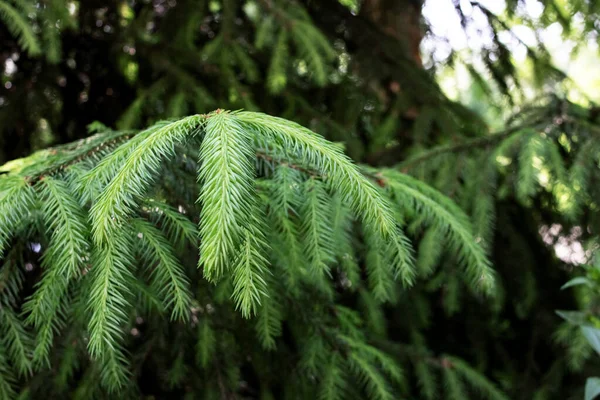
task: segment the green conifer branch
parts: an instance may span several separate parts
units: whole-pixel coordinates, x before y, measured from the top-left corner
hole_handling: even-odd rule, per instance
[[[255,173],[252,161],[254,154],[251,144],[250,132],[244,129],[234,114],[221,112],[213,114],[207,121],[204,138],[200,151],[200,161],[199,180],[202,186],[199,201],[202,206],[199,229],[201,238],[199,267],[203,268],[205,276],[210,280],[217,281],[229,268],[231,259],[235,257],[236,249],[245,239],[245,230],[250,228],[250,218],[255,200],[254,178]]]
[[[413,178],[391,170],[386,170],[382,174],[385,180],[385,184],[389,186],[397,200],[402,204],[407,205],[412,204],[415,213],[422,216],[436,227],[449,235],[448,243],[466,268],[466,273],[475,286],[479,286],[488,292],[492,290],[494,280],[492,270],[483,250],[476,242],[471,232],[471,227],[467,216],[450,200],[434,189]]]
[[[306,198],[304,200],[304,206],[301,214],[303,223],[301,229],[304,239],[304,254],[307,255],[310,272],[316,274],[329,273],[329,266],[333,259],[334,252],[332,239],[331,241],[332,231],[328,219],[330,213],[329,200],[322,183],[316,179],[308,179],[305,183]]]
[[[393,235],[396,231],[396,227],[390,206],[373,185],[351,162],[349,158],[342,153],[338,147],[304,127],[283,119],[259,113],[239,112],[234,117],[244,123],[251,129],[264,136],[300,158],[305,165],[314,165],[326,176],[333,189],[340,192],[342,196],[350,201],[354,212],[362,218],[364,223],[372,226],[381,231],[383,236]]]
[[[468,383],[477,391],[486,398],[490,400],[508,400],[508,398],[501,392],[487,379],[479,372],[470,366],[464,361],[456,357],[452,357],[446,356],[445,359],[450,363],[452,368]]]
[[[3,344],[0,341],[0,397],[4,399],[9,399],[16,398],[17,394],[14,388],[17,386],[17,380],[13,373],[11,368],[6,357],[7,351]]]
[[[4,1],[0,1],[0,17],[4,22],[12,34],[19,40],[19,44],[32,56],[35,56],[41,53],[41,50],[38,39],[35,34],[30,23],[26,19],[15,7],[11,6],[8,2],[3,0]]]
[[[164,306],[167,310],[172,308],[172,318],[186,321],[188,320],[192,301],[192,295],[189,288],[190,284],[184,269],[175,256],[175,251],[160,231],[147,221],[137,218],[133,220],[133,226],[138,232],[141,237],[143,251],[146,259],[158,261],[157,265],[152,267],[151,271],[152,289],[159,297],[163,299]]]
[[[214,329],[211,326],[208,318],[204,318],[199,321],[198,328],[196,346],[196,362],[201,368],[206,369],[209,365],[216,350],[216,338]]]
[[[269,261],[265,257],[265,250],[269,248],[264,236],[264,221],[262,215],[251,215],[251,225],[246,230],[241,247],[233,268],[233,287],[232,298],[236,304],[236,308],[240,310],[243,317],[248,318],[253,315],[261,304],[261,298],[268,295],[267,283],[265,276],[268,272]]]
[[[349,365],[351,370],[359,379],[364,386],[369,399],[378,400],[390,400],[394,398],[394,396],[388,384],[385,379],[373,365],[366,360],[366,359],[355,353],[351,353],[349,356]]]
[[[324,370],[324,375],[321,380],[318,397],[319,400],[340,400],[344,398],[345,392],[348,385],[347,381],[347,373],[343,369],[343,360],[339,354],[334,354],[329,361],[326,368]]]
[[[268,297],[266,296],[263,298],[261,307],[257,314],[255,330],[264,349],[269,350],[275,350],[276,346],[276,338],[280,336],[282,332],[282,322],[283,316],[281,304],[278,304],[278,300],[273,292],[270,292]]]
[[[92,229],[94,241],[100,245],[107,243],[112,232],[120,227],[123,222],[123,218],[131,214],[133,208],[138,200],[144,193],[158,171],[162,160],[172,157],[174,145],[184,140],[202,125],[205,117],[200,115],[195,115],[165,125],[155,130],[151,129],[149,134],[142,133],[131,141],[122,146],[119,156],[123,153],[127,154],[123,164],[116,174],[102,191],[100,196],[90,210],[92,221]],[[109,158],[115,157],[115,152]],[[91,176],[97,175],[92,171]]]
[[[190,220],[182,210],[178,210],[166,203],[156,199],[149,198],[145,200],[145,205],[151,213],[151,217],[160,225],[162,230],[173,244],[177,244],[179,246],[183,245],[186,241],[196,247],[198,246],[198,233],[196,225]]]
[[[30,212],[34,204],[34,192],[28,184],[26,180],[18,176],[9,175],[0,177],[0,260],[4,252],[9,241],[23,220]]]
[[[133,263],[132,254],[131,231],[115,231],[103,247],[97,248],[92,256],[92,265],[89,278],[89,292],[87,301],[89,313],[89,320],[88,329],[90,334],[88,348],[92,357],[99,359],[106,356],[110,362],[114,362],[116,358],[115,352],[119,351],[119,343],[123,336],[122,327],[126,320],[126,311],[131,306],[127,298],[131,289],[127,287],[127,282],[132,276],[131,267]]]
[[[17,371],[20,376],[27,375],[32,373],[32,364],[31,362],[33,343],[30,333],[26,331],[23,324],[12,309],[6,306],[0,306],[0,343],[6,351],[6,355]]]

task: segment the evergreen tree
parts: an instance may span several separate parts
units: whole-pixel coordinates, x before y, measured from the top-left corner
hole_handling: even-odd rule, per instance
[[[447,64],[466,63],[475,87],[502,116],[501,130],[490,130],[488,117],[446,97],[421,61],[421,2],[384,0],[307,2],[288,0],[224,1],[105,1],[0,0],[0,35],[5,68],[0,103],[1,160],[0,175],[0,398],[117,398],[528,399],[581,398],[586,378],[600,375],[590,336],[597,317],[594,267],[587,266],[572,290],[560,290],[575,263],[556,258],[553,245],[567,241],[582,244],[583,262],[590,262],[598,244],[600,177],[600,112],[591,102],[569,97],[574,83],[552,64],[546,48],[526,46],[537,98],[527,98],[527,82],[502,38],[516,22],[537,29],[560,23],[566,37],[594,37],[600,6],[594,2],[544,1],[539,18],[521,12],[523,1],[508,1],[504,14],[495,14],[477,2],[455,5],[466,30],[479,12],[489,24],[491,42],[472,60],[451,52]],[[583,308],[577,315],[554,311]],[[581,24],[570,23],[576,13]]]

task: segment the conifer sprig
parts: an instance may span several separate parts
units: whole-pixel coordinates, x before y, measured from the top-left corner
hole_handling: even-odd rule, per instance
[[[6,357],[7,351],[3,344],[0,342],[0,394],[1,398],[7,399],[11,399],[16,398],[17,394],[14,388],[16,386],[17,380],[13,373],[11,368]]]
[[[96,248],[92,258],[92,267],[89,274],[90,284],[88,297],[89,321],[89,332],[90,336],[88,344],[89,351],[92,356],[99,359],[110,353],[117,351],[122,334],[122,326],[126,320],[127,311],[130,306],[128,299],[131,289],[127,286],[127,282],[132,276],[133,259],[131,231],[115,231],[105,246]],[[111,355],[109,359],[115,359]]]
[[[332,233],[328,215],[330,215],[329,204],[329,200],[322,182],[315,179],[308,179],[305,183],[306,198],[304,200],[304,206],[302,212],[302,230],[304,238],[304,252],[307,256],[310,271],[315,274],[322,273],[329,273],[329,265],[333,261],[334,251],[333,243],[331,239]]]
[[[264,276],[267,272],[268,261],[263,254],[267,245],[261,232],[253,229],[247,229],[245,233],[241,247],[233,268],[233,287],[232,298],[236,304],[236,308],[240,310],[243,316],[247,318],[253,315],[261,303],[261,297],[267,295],[267,284]]]
[[[38,38],[37,38],[30,22],[26,20],[26,16],[22,15],[19,10],[8,3],[6,0],[0,1],[0,17],[14,36],[18,38],[20,45],[28,52],[31,57],[40,54],[41,50]]]
[[[276,231],[286,249],[283,253],[289,271],[298,271],[303,264],[302,259],[302,246],[299,234],[300,228],[297,223],[300,217],[301,201],[302,177],[299,171],[284,165],[282,165],[276,168],[275,172],[269,192],[271,196],[270,216],[273,221]]]
[[[463,360],[457,357],[447,356],[446,359],[451,365],[451,366],[463,379],[466,382],[477,392],[491,400],[508,400],[508,398],[492,383],[472,367]]]
[[[20,176],[6,176],[0,177],[0,258],[2,257],[8,242],[23,220],[29,213],[34,204],[34,192],[25,179]]]
[[[188,320],[192,301],[192,297],[189,286],[189,281],[183,268],[175,256],[175,251],[160,231],[147,221],[137,218],[133,222],[133,226],[137,231],[141,237],[142,247],[145,259],[150,260],[151,264],[158,260],[157,265],[151,265],[151,277],[153,293],[156,293],[162,299],[166,309],[172,309],[172,315],[173,319]]]
[[[120,227],[123,222],[123,218],[131,214],[137,202],[143,195],[159,170],[161,161],[167,159],[174,154],[174,145],[184,140],[200,127],[204,120],[203,116],[195,115],[177,121],[162,125],[157,129],[150,129],[148,134],[142,133],[132,141],[125,144],[110,157],[116,158],[126,154],[123,164],[115,175],[101,192],[100,196],[90,210],[92,221],[92,229],[94,241],[100,245],[107,243],[112,232]],[[93,170],[91,176],[96,174]]]
[[[32,364],[31,360],[32,356],[33,341],[29,332],[27,332],[22,322],[10,307],[0,306],[0,347],[4,348],[7,356],[17,371],[19,375],[26,375],[32,373]]]
[[[245,240],[246,234],[245,230],[249,225],[255,199],[254,179],[255,175],[253,162],[254,152],[251,143],[251,133],[245,129],[233,115],[227,112],[222,112],[211,115],[206,124],[204,138],[200,151],[200,163],[199,179],[202,188],[199,199],[202,207],[199,230],[201,239],[199,266],[203,268],[205,276],[210,280],[218,280],[229,267],[229,260],[235,257],[236,248]],[[250,246],[246,241],[245,246]]]
[[[346,372],[342,368],[343,363],[339,354],[335,354],[330,360],[324,372],[319,391],[319,400],[343,400],[348,383],[347,382]]]
[[[255,330],[263,347],[268,350],[274,350],[276,347],[276,338],[280,336],[282,332],[283,307],[277,295],[272,290],[267,297],[266,295],[261,301],[262,305],[257,314]]]
[[[86,218],[85,211],[78,201],[65,181],[48,177],[41,181],[39,195],[43,205],[44,222],[51,236],[51,241],[44,255],[44,260],[48,268],[57,268],[59,275],[63,276],[68,280],[80,274],[84,261],[90,250],[88,222]]]
[[[356,244],[355,238],[353,234],[354,223],[355,221],[348,205],[339,194],[334,194],[332,200],[332,214],[331,218],[332,240],[335,244],[334,248],[334,252],[340,267],[349,283],[350,287],[360,281],[360,271],[354,248]]]
[[[386,255],[384,246],[377,233],[368,229],[364,232],[366,248],[366,255],[365,259],[368,284],[370,289],[377,300],[381,302],[389,301],[393,300],[395,294],[394,289],[393,274],[386,262]]]
[[[392,170],[385,170],[382,175],[386,178],[386,183],[392,191],[396,201],[412,208],[414,213],[420,216],[440,230],[448,234],[447,242],[451,247],[458,258],[465,266],[467,275],[472,281],[474,285],[480,287],[489,292],[492,290],[494,281],[492,269],[482,248],[475,240],[471,231],[471,226],[468,218],[465,213],[449,199],[434,189],[416,179]]]
[[[360,216],[365,224],[370,225],[381,232],[384,237],[395,234],[396,224],[389,204],[381,195],[374,186],[352,163],[348,157],[342,153],[338,147],[321,136],[295,123],[279,118],[260,113],[241,112],[234,115],[237,119],[245,123],[259,134],[265,136],[271,141],[278,144],[287,152],[299,158],[306,165],[313,165],[318,168],[335,191],[339,191],[343,197],[349,201],[356,215]]]
[[[40,197],[43,203],[42,209],[44,222],[50,237],[50,241],[42,259],[42,267],[44,271],[33,295],[23,306],[27,316],[26,322],[37,328],[38,333],[33,358],[36,363],[49,362],[48,357],[51,348],[54,335],[64,324],[64,311],[68,295],[68,288],[70,281],[80,275],[90,254],[89,233],[85,213],[81,206],[71,194],[67,184],[63,181],[50,177],[46,177],[37,185]]]

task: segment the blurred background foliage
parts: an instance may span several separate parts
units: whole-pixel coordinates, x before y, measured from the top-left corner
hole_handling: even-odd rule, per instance
[[[574,273],[589,274],[592,254],[597,246],[600,145],[600,89],[599,56],[600,2],[592,0],[507,0],[503,1],[429,0],[258,0],[97,0],[75,1],[43,0],[0,0],[0,164],[34,151],[88,136],[87,126],[96,120],[113,129],[143,128],[160,119],[207,112],[216,108],[258,110],[296,121],[344,145],[348,154],[359,163],[393,167],[422,179],[450,196],[471,216],[479,239],[484,242],[499,276],[499,295],[490,300],[478,297],[455,272],[456,262],[444,252],[444,237],[415,223],[411,234],[419,239],[418,264],[422,279],[394,305],[376,309],[368,300],[353,300],[367,322],[385,330],[390,353],[417,366],[407,392],[418,398],[435,398],[440,377],[431,368],[452,369],[444,353],[457,354],[490,378],[513,399],[556,399],[581,398],[586,377],[600,373],[598,359],[573,321],[564,321],[554,311],[582,309],[587,318],[597,315],[597,291],[590,292],[584,284],[563,292],[559,289]],[[437,398],[459,396],[451,391]]]

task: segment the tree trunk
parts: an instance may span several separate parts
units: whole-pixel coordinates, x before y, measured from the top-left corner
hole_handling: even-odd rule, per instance
[[[422,62],[420,54],[420,44],[423,37],[423,33],[421,27],[421,15],[422,1],[418,0],[406,0],[402,1],[394,0],[366,0],[362,3],[361,10],[361,14],[379,28],[380,31],[402,43],[407,53],[412,60],[420,66],[422,66]]]

